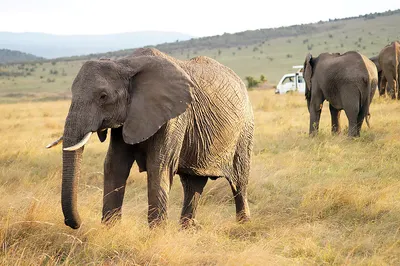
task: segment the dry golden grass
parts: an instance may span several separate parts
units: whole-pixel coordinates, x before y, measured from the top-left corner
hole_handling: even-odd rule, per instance
[[[107,146],[93,137],[85,150],[82,177],[79,188],[79,209],[84,223],[78,231],[64,226],[60,205],[61,151],[59,147],[49,150],[43,147],[61,134],[69,102],[7,104],[0,106],[0,265],[51,265],[58,264],[81,265],[264,265],[323,264],[392,265],[400,263],[400,103],[375,98],[371,108],[371,129],[363,127],[361,139],[352,140],[343,135],[330,136],[330,118],[327,105],[323,111],[320,135],[314,138],[308,138],[308,113],[303,95],[275,95],[270,91],[251,91],[251,96],[256,119],[255,143],[249,191],[252,222],[244,225],[236,225],[234,207],[229,187],[225,180],[209,181],[199,207],[198,218],[204,229],[195,232],[180,230],[177,223],[183,198],[179,178],[175,178],[169,208],[169,223],[165,229],[149,230],[147,224],[146,174],[139,174],[135,165],[132,170],[126,194],[122,221],[113,228],[106,228],[100,224],[102,197],[102,165]],[[342,120],[346,132],[347,121],[343,113]]]

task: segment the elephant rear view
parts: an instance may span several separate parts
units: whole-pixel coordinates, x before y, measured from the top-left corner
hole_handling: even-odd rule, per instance
[[[249,220],[250,214],[247,198],[247,188],[250,166],[250,159],[253,143],[254,120],[253,113],[245,85],[233,71],[214,60],[206,57],[198,57],[188,61],[177,60],[155,49],[137,49],[131,56],[116,60],[90,60],[83,65],[72,85],[72,101],[65,124],[63,138],[63,160],[62,207],[65,219],[65,224],[73,228],[80,228],[81,222],[77,209],[77,185],[80,174],[83,149],[91,134],[96,131],[101,142],[106,141],[108,129],[111,129],[111,138],[104,166],[104,189],[102,222],[109,224],[120,218],[126,183],[132,165],[136,160],[140,172],[147,171],[148,193],[148,221],[151,227],[157,225],[166,220],[170,187],[175,173],[180,176],[184,192],[184,199],[180,222],[185,227],[194,225],[197,206],[207,180],[223,177],[227,179],[233,193],[238,221]],[[48,146],[52,147],[61,142],[61,138]]]
[[[362,124],[365,118],[368,126],[369,107],[378,85],[378,76],[377,69],[374,63],[366,57],[360,53],[351,51],[343,54],[337,54],[323,53],[314,59],[310,53],[306,56],[303,75],[306,82],[306,90],[305,94],[310,115],[310,122],[309,131],[310,135],[316,134],[319,128],[319,124],[323,101],[328,100],[331,115],[332,129],[332,133],[340,133],[340,127],[339,120],[341,110],[344,110],[349,121],[349,125],[348,136],[359,137]]]
[[[395,41],[390,44],[384,47],[379,54],[379,64],[382,69],[382,84],[379,84],[380,88],[383,88],[387,86],[387,91],[391,98],[395,99],[397,95],[397,99],[400,99],[400,78],[399,80],[400,74],[400,41]],[[382,96],[385,92],[384,90],[381,92]]]

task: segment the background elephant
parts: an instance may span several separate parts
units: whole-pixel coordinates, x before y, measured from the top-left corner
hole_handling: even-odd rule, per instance
[[[310,53],[306,56],[303,75],[306,81],[306,90],[305,94],[310,115],[310,121],[309,134],[316,134],[318,130],[322,105],[325,100],[329,102],[332,124],[332,132],[336,133],[340,132],[340,128],[339,119],[341,110],[344,110],[349,120],[349,136],[359,136],[362,124],[365,117],[368,125],[369,107],[376,89],[378,82],[377,69],[372,61],[357,52],[348,52],[342,55],[338,54],[323,53],[314,59]]]
[[[399,64],[400,58],[400,42],[396,41],[388,45],[382,49],[379,55],[379,63],[382,69],[383,74],[382,81],[382,85],[380,88],[387,85],[387,91],[391,98],[395,99],[397,94],[397,99],[400,99],[400,94],[399,90],[400,84],[399,85],[400,68]]]
[[[385,94],[386,87],[386,83],[383,87],[382,80],[382,75],[383,77],[382,69],[379,63],[379,55],[369,58],[375,65],[377,69],[378,75],[378,85],[379,95],[381,96]]]
[[[92,133],[96,131],[101,142],[107,138],[107,129],[111,128],[111,139],[104,165],[104,192],[102,222],[109,222],[120,218],[126,183],[132,164],[136,160],[140,171],[147,171],[148,179],[148,219],[150,227],[166,220],[168,197],[173,176],[179,173],[184,191],[184,200],[181,217],[182,226],[187,226],[193,223],[199,198],[208,179],[224,177],[229,181],[234,197],[238,222],[249,219],[250,213],[247,200],[247,188],[253,139],[253,114],[246,87],[240,78],[230,69],[207,57],[197,57],[187,61],[180,61],[166,55],[155,49],[137,49],[132,56],[117,60],[107,60],[89,61],[82,66],[72,85],[72,101],[65,124],[63,139],[62,207],[65,219],[65,224],[73,228],[79,228],[81,221],[77,211],[77,184],[80,173],[83,148]],[[54,146],[59,141],[48,146]]]

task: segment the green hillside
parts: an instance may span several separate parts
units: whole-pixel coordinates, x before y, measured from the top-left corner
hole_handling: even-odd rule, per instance
[[[157,45],[156,48],[180,59],[187,59],[201,55],[209,56],[230,67],[243,79],[247,76],[253,76],[258,78],[262,73],[270,83],[276,84],[283,74],[294,71],[291,66],[303,64],[305,56],[309,51],[316,56],[322,52],[343,52],[351,50],[359,51],[367,56],[377,55],[384,46],[392,41],[400,38],[400,10],[377,14],[371,14],[354,18],[334,20],[312,24],[270,29],[257,30],[211,37],[195,39],[188,41]],[[20,72],[15,76],[0,76],[0,101],[5,102],[41,98],[51,99],[64,98],[68,95],[71,84],[83,61],[90,58],[109,57],[117,58],[129,54],[134,50],[122,50],[103,54],[94,54],[82,57],[60,58],[54,61],[43,61],[21,67],[21,63],[0,67],[0,72]]]
[[[31,61],[42,60],[43,58],[30,54],[18,51],[6,49],[0,49],[0,64],[10,63],[21,62],[27,62]]]

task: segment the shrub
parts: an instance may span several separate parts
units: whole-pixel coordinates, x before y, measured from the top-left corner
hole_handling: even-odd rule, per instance
[[[254,87],[259,86],[257,85],[261,82],[260,81],[255,79],[251,76],[246,76],[245,78],[247,82],[248,86],[248,89],[250,89]]]

